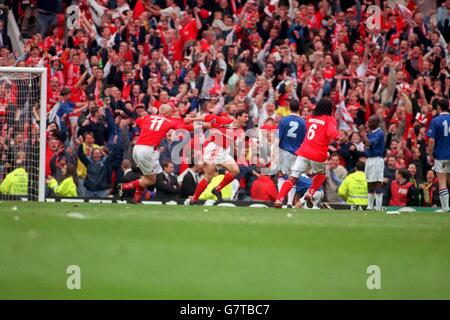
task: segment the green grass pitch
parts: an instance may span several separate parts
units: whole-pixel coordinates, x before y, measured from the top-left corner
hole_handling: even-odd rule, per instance
[[[242,208],[171,206],[115,204],[29,203],[2,201],[0,205],[0,299],[16,298],[35,299],[53,298],[62,299],[294,299],[450,299],[450,215],[423,213],[392,215],[372,212],[281,210],[262,208]],[[68,290],[66,286],[67,275],[66,270],[69,265],[78,265],[81,270],[81,290]],[[366,285],[369,265],[379,265],[381,272],[381,290],[369,290]],[[84,219],[70,217],[73,213],[77,217],[80,213]]]

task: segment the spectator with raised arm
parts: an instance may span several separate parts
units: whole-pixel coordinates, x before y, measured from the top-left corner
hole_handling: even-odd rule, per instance
[[[82,136],[80,136],[77,141],[78,147],[78,156],[81,161],[87,168],[87,174],[84,182],[84,186],[86,190],[85,195],[86,198],[105,198],[110,194],[112,186],[111,181],[112,163],[115,158],[118,146],[114,143],[110,153],[107,147],[97,148],[93,148],[89,157],[84,153],[83,146],[84,141]]]

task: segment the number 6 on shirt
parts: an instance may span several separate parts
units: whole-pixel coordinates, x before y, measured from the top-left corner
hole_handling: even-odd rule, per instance
[[[317,124],[311,124],[311,125],[308,131],[307,135],[307,139],[309,140],[313,140],[315,136],[315,131],[317,128]]]

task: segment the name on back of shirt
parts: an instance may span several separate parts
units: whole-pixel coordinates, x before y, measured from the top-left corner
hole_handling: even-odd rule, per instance
[[[312,118],[311,117],[308,121],[308,122],[313,123],[319,124],[321,125],[325,125],[325,121],[323,120]]]

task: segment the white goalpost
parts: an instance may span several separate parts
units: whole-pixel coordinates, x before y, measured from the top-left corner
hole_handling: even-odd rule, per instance
[[[16,167],[23,166],[27,174],[27,186],[22,186],[22,190],[26,189],[29,192],[20,194],[15,190],[9,190],[9,194],[4,190],[0,189],[0,199],[11,199],[24,198],[31,200],[45,201],[46,143],[47,99],[47,68],[9,67],[0,67],[0,127],[2,139],[0,166],[0,186],[7,175]]]

